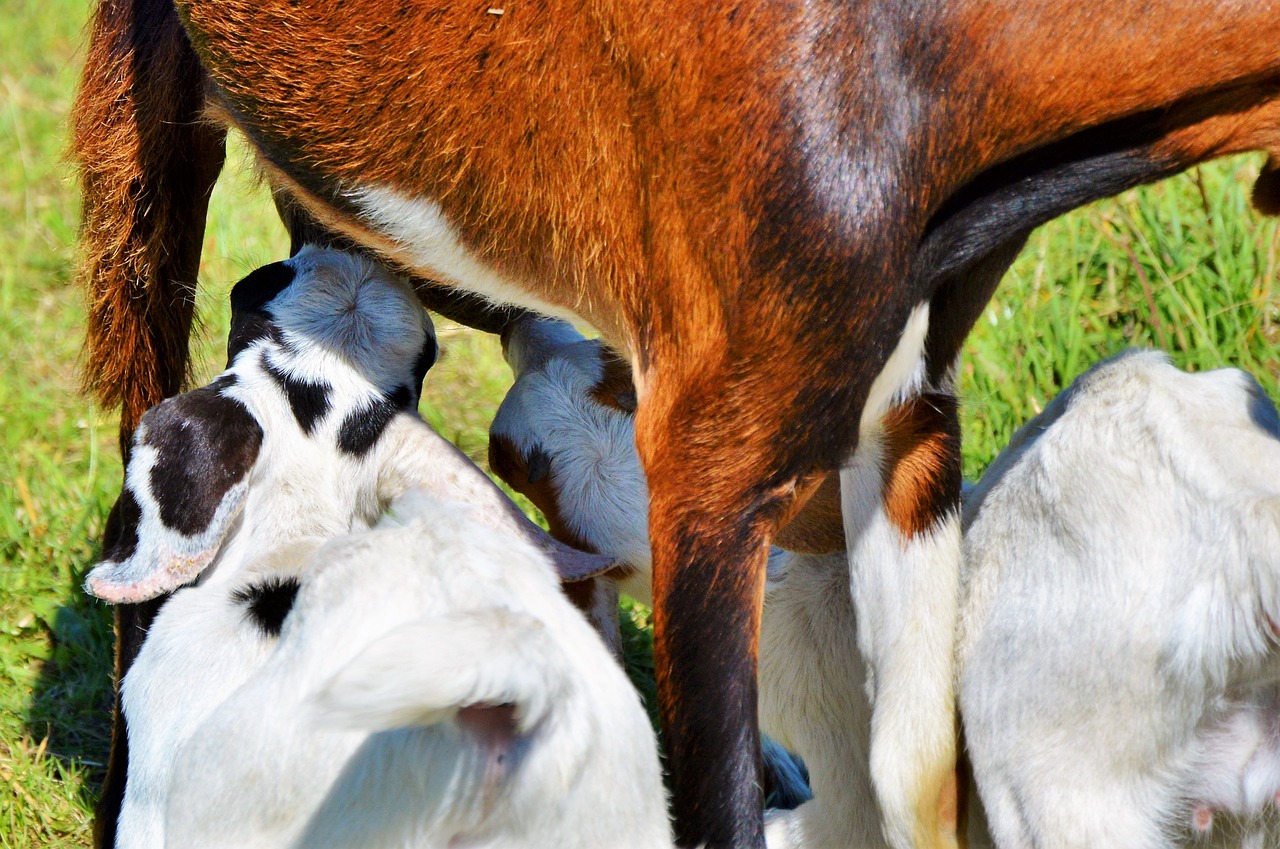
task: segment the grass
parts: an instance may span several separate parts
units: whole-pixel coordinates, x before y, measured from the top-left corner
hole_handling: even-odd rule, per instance
[[[86,0],[0,0],[0,161],[0,354],[9,365],[0,384],[0,787],[0,847],[87,846],[91,811],[107,750],[110,653],[109,610],[85,598],[78,586],[94,557],[105,514],[120,485],[114,417],[93,408],[77,391],[77,373],[84,301],[71,282],[78,203],[63,154],[66,117],[80,60],[77,52],[88,13]],[[1255,373],[1273,399],[1280,397],[1280,289],[1275,282],[1279,240],[1275,223],[1260,221],[1246,203],[1258,160],[1238,158],[1078,212],[1035,233],[969,340],[961,371],[966,475],[976,477],[1013,430],[1090,364],[1131,344],[1164,347],[1184,368],[1200,370],[1233,363]],[[261,188],[241,163],[218,188],[206,242],[199,310],[198,380],[220,371],[228,287],[247,271],[284,255],[286,242]],[[482,459],[489,420],[510,379],[493,340],[448,326],[440,328],[444,357],[428,379],[423,415],[467,453]],[[628,643],[638,657],[646,650],[647,610],[629,607]]]

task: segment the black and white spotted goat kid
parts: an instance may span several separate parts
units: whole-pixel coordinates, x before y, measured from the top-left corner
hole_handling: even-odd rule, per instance
[[[121,849],[164,845],[163,821],[176,753],[203,719],[268,660],[315,551],[327,540],[371,527],[392,500],[413,488],[474,506],[482,524],[529,541],[568,577],[606,569],[611,561],[559,545],[534,524],[461,452],[427,426],[415,412],[422,379],[437,350],[429,320],[407,285],[367,259],[308,247],[290,260],[259,269],[234,287],[229,367],[209,385],[166,401],[146,413],[135,437],[121,500],[123,525],[136,530],[120,536],[88,578],[89,592],[112,602],[134,602],[178,590],[159,612],[121,686],[130,752],[116,845]]]
[[[121,503],[123,525],[137,530],[123,534],[88,577],[87,588],[94,595],[112,602],[140,602],[181,586],[224,561],[240,562],[285,538],[312,535],[328,538],[374,520],[391,496],[378,491],[379,475],[370,471],[385,463],[380,437],[398,411],[415,410],[423,377],[438,350],[430,321],[409,288],[375,264],[352,255],[308,247],[292,259],[260,268],[234,286],[228,368],[209,385],[167,400],[148,411],[135,433]],[[249,530],[222,543],[237,521]]]

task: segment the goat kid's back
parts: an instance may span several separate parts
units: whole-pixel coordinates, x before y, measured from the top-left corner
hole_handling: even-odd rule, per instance
[[[961,704],[974,770],[994,836],[1001,847],[1160,847],[1177,845],[1280,846],[1275,796],[1280,789],[1280,527],[1280,423],[1255,381],[1234,369],[1187,375],[1154,352],[1131,352],[1093,368],[1023,428],[986,475],[967,503],[966,574],[960,645]]]
[[[326,539],[371,525],[395,493],[381,472],[399,442],[381,438],[397,417],[416,406],[424,373],[436,356],[432,325],[407,286],[375,263],[341,252],[306,249],[291,260],[259,268],[234,287],[227,369],[207,386],[167,400],[147,412],[136,432],[117,509],[121,529],[87,579],[89,592],[116,603],[147,601],[177,590],[148,628],[130,627],[118,633],[121,681],[108,784],[96,821],[102,845],[150,847],[163,844],[162,825],[174,752],[199,721],[269,655],[278,631],[281,601],[288,601],[309,554]]]
[[[262,670],[206,720],[180,752],[167,824],[171,846],[384,846],[443,847],[460,841],[477,846],[532,847],[670,846],[670,837],[654,737],[636,693],[585,621],[567,602],[547,559],[524,541],[495,535],[466,508],[410,493],[376,529],[326,545],[285,624],[278,647]]]

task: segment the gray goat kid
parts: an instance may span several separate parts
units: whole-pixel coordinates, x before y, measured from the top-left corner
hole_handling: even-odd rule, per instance
[[[1280,422],[1256,381],[1234,368],[1184,374],[1159,353],[1133,351],[1096,365],[1019,432],[967,499],[960,651],[960,702],[974,773],[993,834],[1003,849],[1202,846],[1255,848],[1280,846],[1280,556]]]

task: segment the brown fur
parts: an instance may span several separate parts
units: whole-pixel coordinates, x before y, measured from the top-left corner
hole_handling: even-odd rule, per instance
[[[789,521],[780,528],[775,538],[775,544],[786,549],[808,554],[830,554],[846,550],[840,493],[839,474],[832,472],[823,476],[810,497]]]
[[[602,359],[603,373],[602,378],[590,392],[590,396],[595,402],[628,415],[633,415],[637,408],[638,402],[630,365],[626,360],[610,350]]]
[[[890,410],[885,419],[885,480],[882,498],[886,516],[907,537],[923,534],[934,528],[941,514],[957,506],[960,487],[959,449],[960,445],[956,399],[950,394],[933,392],[924,394]]]
[[[108,1],[98,7],[80,89],[71,120],[84,209],[81,231],[82,277],[89,296],[86,382],[106,407],[122,405],[122,448],[144,411],[181,388],[188,368],[188,341],[207,204],[223,160],[224,128],[203,122],[202,75],[171,3],[150,0],[135,3]]]
[[[542,301],[578,313],[629,354],[639,377],[637,439],[652,491],[657,664],[678,834],[684,842],[760,843],[758,767],[742,755],[754,740],[754,656],[766,545],[815,481],[849,457],[867,393],[914,305],[960,304],[957,313],[934,310],[927,352],[931,376],[949,368],[967,324],[1030,228],[1076,205],[1224,153],[1254,148],[1277,152],[1280,50],[1277,0],[1119,0],[1109,3],[873,0],[849,6],[694,1],[667,8],[608,0],[511,5],[500,18],[470,4],[389,4],[375,0],[181,0],[181,10],[218,114],[247,133],[272,179],[312,219],[430,280],[439,275],[359,216],[342,189],[372,183],[435,202],[474,256]],[[175,388],[183,370],[189,310],[178,297],[194,266],[119,260],[190,244],[214,168],[178,169],[176,162],[212,163],[216,156],[127,165],[86,183],[87,278],[98,295],[90,317],[90,380],[108,402],[124,397],[128,411]],[[146,141],[168,114],[180,117],[166,132],[194,132],[184,119],[200,78],[168,64],[168,84],[102,58],[129,24],[103,11],[77,111],[138,120],[145,150],[179,150]],[[959,486],[937,467],[937,435],[955,425],[952,411],[925,428],[904,420],[885,496],[900,528],[923,528],[931,488]],[[81,165],[129,147],[123,128],[103,145],[82,116]],[[922,806],[934,805],[951,768],[941,765],[922,779]],[[158,86],[169,113],[134,95]],[[1276,192],[1270,175],[1258,187],[1263,206]],[[943,833],[921,844],[950,845]]]

